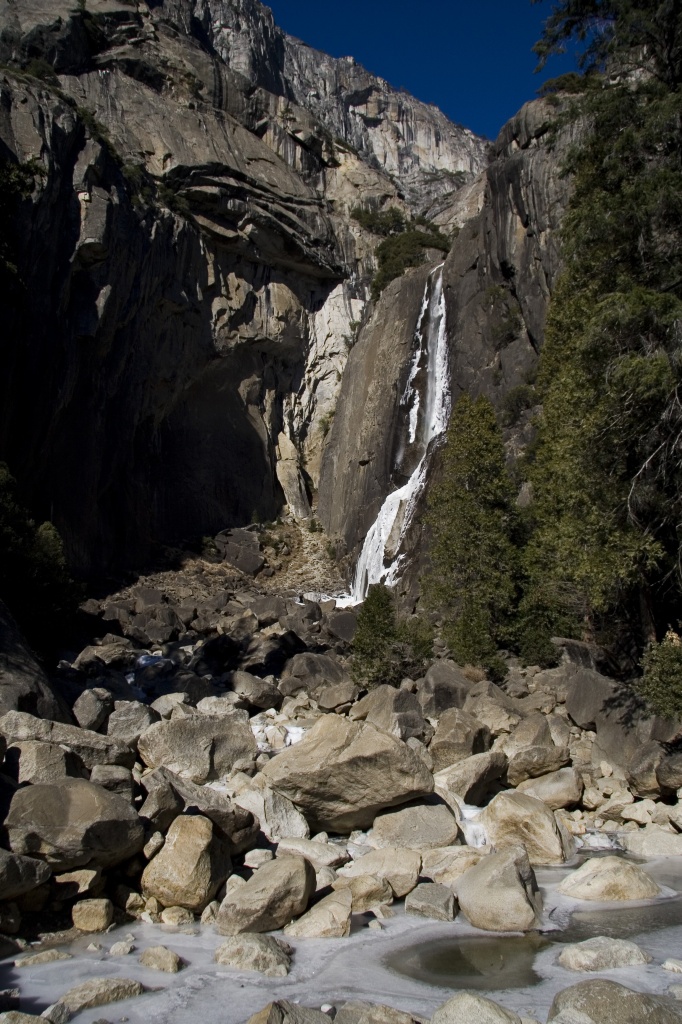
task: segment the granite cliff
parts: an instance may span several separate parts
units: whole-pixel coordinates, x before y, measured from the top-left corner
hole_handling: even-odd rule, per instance
[[[416,216],[475,177],[484,164],[484,141],[448,122],[440,112],[398,92],[354,63],[318,54],[276,28],[269,10],[255,1],[142,4],[95,0],[73,10],[68,3],[18,0],[0,13],[0,146],[4,160],[30,168],[33,185],[22,199],[15,217],[17,288],[6,317],[0,453],[18,477],[39,518],[51,518],[62,532],[74,570],[85,575],[145,559],[152,544],[273,516],[284,499],[317,487],[322,447],[351,345],[367,307],[376,240],[348,215],[357,204],[379,208],[388,203]]]

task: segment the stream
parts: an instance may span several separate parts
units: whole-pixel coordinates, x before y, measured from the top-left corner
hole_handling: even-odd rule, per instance
[[[555,992],[588,977],[607,977],[643,991],[662,993],[682,978],[661,969],[664,959],[682,956],[682,857],[645,863],[644,868],[667,890],[661,899],[638,904],[593,904],[561,897],[555,888],[573,867],[539,869],[536,874],[545,899],[545,929],[524,936],[484,933],[471,927],[460,915],[454,923],[440,924],[404,914],[401,903],[380,933],[366,927],[372,915],[358,916],[350,938],[296,940],[293,967],[287,979],[273,979],[216,965],[212,955],[223,940],[207,925],[182,929],[136,922],[97,936],[84,935],[67,947],[74,959],[18,970],[10,960],[0,964],[0,988],[21,985],[24,1012],[40,1012],[68,988],[91,977],[135,977],[151,990],[139,998],[83,1012],[73,1019],[79,1024],[90,1024],[103,1019],[141,1024],[195,1024],[199,1015],[203,1024],[241,1024],[272,999],[282,998],[316,1007],[352,999],[381,1002],[427,1017],[458,988],[472,988],[486,994],[508,1008],[545,1022]],[[593,974],[570,972],[555,964],[561,945],[601,934],[631,939],[654,956],[651,965]],[[186,959],[186,966],[178,975],[167,975],[141,967],[137,959],[144,947],[165,944]],[[131,955],[114,958],[106,955],[110,945],[132,935],[136,948]],[[93,942],[101,944],[102,950],[87,949]]]

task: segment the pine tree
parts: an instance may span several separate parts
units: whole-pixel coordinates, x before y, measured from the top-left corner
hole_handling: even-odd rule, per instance
[[[544,56],[573,35],[588,42],[585,62],[589,67],[607,59],[622,69],[634,63],[647,71],[633,78],[592,78],[570,115],[582,123],[582,138],[564,167],[573,178],[573,195],[562,233],[563,274],[551,302],[538,380],[543,410],[529,472],[535,496],[533,511],[535,530],[524,559],[529,583],[524,601],[527,620],[535,614],[546,636],[571,628],[574,634],[611,640],[619,633],[641,646],[663,634],[682,609],[679,526],[682,516],[682,100],[678,87],[682,12],[681,4],[565,0],[555,8],[538,51]],[[656,34],[667,25],[665,41]]]
[[[502,435],[492,405],[483,396],[474,400],[464,394],[455,405],[441,457],[440,478],[429,494],[427,522],[431,529],[430,568],[423,580],[423,592],[428,604],[442,612],[446,621],[444,635],[455,657],[462,663],[494,666],[499,642],[504,642],[516,591],[517,551],[512,539],[517,519],[514,503],[514,489],[506,469]]]

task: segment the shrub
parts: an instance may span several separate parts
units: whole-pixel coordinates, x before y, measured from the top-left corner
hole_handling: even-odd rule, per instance
[[[358,615],[358,626],[353,642],[352,672],[355,679],[363,683],[370,689],[382,684],[397,686],[406,675],[423,674],[428,658],[432,655],[433,637],[429,624],[416,617],[400,622],[397,618],[393,594],[383,583],[371,586]]]
[[[637,690],[655,712],[666,718],[677,718],[682,716],[682,640],[677,632],[669,629],[661,643],[653,642],[648,645],[642,659],[643,676],[636,685]]]
[[[351,210],[351,217],[367,230],[384,237],[403,232],[407,226],[403,213],[395,207],[390,207],[382,212],[357,206]]]
[[[49,521],[37,526],[19,498],[16,482],[4,463],[0,463],[0,597],[9,607],[30,643],[42,653],[49,651],[59,642],[67,620],[75,609],[79,591],[69,576],[61,539],[55,527]]]
[[[502,421],[504,426],[510,427],[515,425],[519,420],[523,412],[532,407],[535,401],[535,390],[531,384],[522,384],[509,390],[502,403]]]
[[[379,269],[372,283],[372,298],[376,301],[386,286],[393,280],[403,274],[406,269],[420,265],[423,260],[425,249],[434,248],[446,253],[450,250],[450,242],[436,227],[428,231],[410,228],[400,234],[389,236],[378,246],[376,253]]]

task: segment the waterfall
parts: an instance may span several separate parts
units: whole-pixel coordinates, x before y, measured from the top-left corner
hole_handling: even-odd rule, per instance
[[[415,449],[421,455],[407,482],[387,496],[366,536],[356,567],[351,593],[336,602],[340,606],[356,605],[363,600],[370,585],[380,582],[392,587],[398,582],[406,556],[399,551],[411,523],[425,482],[432,442],[443,435],[447,428],[451,405],[445,304],[442,264],[431,273],[426,283],[423,301],[415,332],[415,345],[407,382],[400,404],[406,413],[408,430],[407,441],[409,454]],[[426,381],[421,390],[415,386],[416,378],[425,369]],[[405,453],[401,452],[398,458],[398,469]]]

